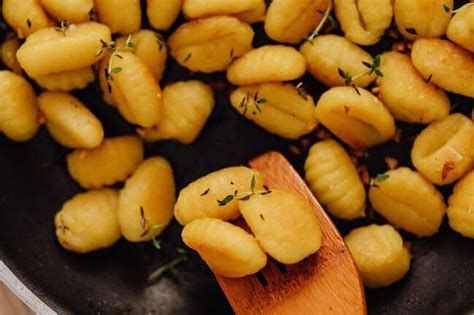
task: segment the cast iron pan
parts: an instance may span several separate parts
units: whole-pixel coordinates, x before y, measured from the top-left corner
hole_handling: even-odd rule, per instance
[[[175,257],[175,246],[184,246],[179,238],[181,229],[175,221],[162,236],[164,249],[159,252],[150,244],[132,244],[122,241],[109,249],[86,255],[77,255],[63,250],[57,242],[54,234],[53,217],[64,201],[82,190],[69,178],[65,165],[65,156],[68,151],[55,143],[43,128],[32,141],[22,144],[14,143],[0,135],[0,257],[32,291],[61,314],[232,314],[231,309],[210,271],[196,254],[191,254],[191,259],[179,268],[181,282],[167,275],[151,285],[147,283],[147,277],[155,268]],[[404,233],[404,238],[412,243],[412,266],[407,276],[400,282],[386,289],[366,291],[369,314],[466,314],[474,311],[474,241],[462,237],[448,228],[446,221],[437,235],[431,238],[419,239]],[[231,87],[216,93],[217,105],[200,137],[191,146],[169,141],[147,145],[146,156],[163,155],[173,164],[178,190],[203,175],[226,166],[243,164],[252,157],[270,150],[282,151],[301,174],[306,152],[297,156],[288,150],[289,142],[268,133],[242,117],[231,108],[227,97]],[[415,135],[421,130],[421,126],[402,124],[402,145],[391,142],[373,149],[365,161],[372,176],[386,170],[382,157],[389,155],[399,157],[401,165],[413,167],[408,156]],[[115,110],[102,103],[99,89],[94,83],[85,90],[75,93],[103,122],[108,137],[133,133],[133,127],[124,122]],[[223,74],[212,75],[192,74],[170,60],[163,84],[181,79],[200,79],[209,83],[226,82]],[[470,115],[474,100],[451,95],[454,110]],[[303,80],[308,91],[316,100],[326,88],[307,75]],[[343,235],[353,227],[369,224],[374,220],[365,219],[354,222],[336,222]],[[372,54],[391,49],[391,43],[388,35],[380,44],[369,49]],[[261,25],[256,25],[255,46],[270,42],[263,33]],[[6,27],[0,22],[0,34],[5,37]],[[441,189],[446,196],[450,195],[451,187]],[[374,222],[385,222],[379,216]]]

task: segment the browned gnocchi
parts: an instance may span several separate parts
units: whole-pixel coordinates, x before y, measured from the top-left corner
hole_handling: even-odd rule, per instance
[[[93,82],[95,78],[94,73],[91,67],[86,67],[81,69],[61,72],[37,76],[34,79],[38,84],[41,87],[47,90],[54,91],[69,91],[77,89],[83,89],[89,84]]]
[[[459,10],[452,18],[449,23],[446,34],[449,39],[455,43],[470,51],[474,53],[474,36],[473,38],[474,30],[474,5],[466,5]]]
[[[259,0],[258,5],[254,8],[238,13],[234,14],[234,16],[243,21],[247,23],[251,24],[263,21],[265,18],[267,9],[266,5],[265,0]]]
[[[147,0],[147,7],[146,9],[149,22],[154,29],[163,30],[168,30],[177,18],[181,10],[183,4],[183,0],[165,0],[167,1],[159,0]]]
[[[51,24],[47,15],[43,9],[39,0],[3,0],[2,5],[2,13],[5,20],[17,34],[20,39],[24,38],[40,29],[47,27]]]
[[[94,4],[94,0],[69,0],[65,1],[61,0],[39,0],[41,4],[47,13],[51,16],[57,19],[74,23],[84,22],[90,20],[93,13]]]
[[[139,30],[141,23],[141,7],[140,0],[94,0],[95,8],[100,22],[103,23],[109,27],[112,33],[129,34]]]
[[[453,193],[449,198],[448,202],[447,215],[449,220],[449,224],[451,228],[466,237],[474,238],[474,171],[471,171],[454,186]]]
[[[217,0],[212,1],[204,0],[184,0],[183,5],[183,12],[186,17],[191,19],[219,15],[230,15],[247,11],[257,7],[259,4],[259,0],[241,0],[237,1]]]
[[[2,43],[1,48],[1,56],[0,60],[12,71],[17,74],[21,74],[22,70],[20,65],[16,57],[16,53],[20,46],[19,40],[16,38],[9,38]]]

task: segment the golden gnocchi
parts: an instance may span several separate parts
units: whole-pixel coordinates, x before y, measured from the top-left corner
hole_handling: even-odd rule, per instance
[[[431,183],[426,180],[422,175],[405,167],[402,167],[397,169],[389,171],[375,178],[369,190],[369,199],[373,208],[395,226],[418,236],[431,236],[437,233],[442,221],[446,208],[442,196]]]
[[[201,218],[193,221],[186,225],[182,232],[182,239],[186,245],[196,251],[207,264],[213,272],[225,277],[236,278],[256,273],[266,265],[267,261],[267,257],[254,237],[241,228],[227,222],[214,218]]]
[[[140,0],[94,0],[95,8],[100,22],[108,26],[112,33],[129,34],[139,30],[141,25],[141,9]]]
[[[73,23],[84,22],[89,20],[93,12],[94,4],[94,0],[70,0],[66,1],[60,0],[40,0],[41,4],[47,13],[51,16],[57,19],[68,21]]]
[[[81,101],[69,94],[62,92],[44,92],[38,98],[38,104],[46,124],[46,126],[50,134],[57,142],[66,147],[71,148],[93,148],[99,146],[104,138],[104,131],[101,123],[94,115]]]
[[[470,119],[459,113],[455,113],[443,119],[433,122],[416,137],[411,154],[412,161],[417,170],[433,183],[440,185],[444,185],[452,183],[461,177],[474,166],[474,124]]]
[[[54,91],[69,91],[77,89],[83,89],[89,84],[93,82],[95,78],[94,73],[91,67],[86,67],[81,69],[68,71],[49,74],[37,76],[34,79],[38,84],[41,87],[47,90]]]
[[[147,0],[147,16],[150,24],[154,29],[163,30],[168,30],[177,18],[181,10],[183,4],[183,0],[165,0],[167,1],[159,0]]]
[[[138,167],[130,178],[126,182],[124,188],[120,191],[118,216],[122,233],[127,240],[133,242],[147,241],[159,235],[169,223],[173,217],[173,207],[176,199],[175,194],[175,187],[173,171],[168,161],[161,157],[152,157],[143,161]]]
[[[295,80],[303,76],[306,70],[306,63],[304,57],[295,48],[281,45],[268,45],[253,49],[240,58],[234,61],[227,69],[227,80],[235,85],[249,85],[270,82]]]
[[[431,77],[431,82],[448,91],[469,97],[474,98],[474,65],[474,55],[468,51],[454,44],[447,40],[435,39],[417,39],[413,45],[411,55],[412,61],[415,67],[421,74],[425,78]]]
[[[144,150],[142,141],[139,138],[131,136],[123,136],[112,138],[106,138],[99,147],[91,149],[79,149],[75,150],[69,154],[66,159],[69,173],[74,180],[80,184],[80,186],[86,189],[103,187],[112,185],[125,180],[136,168],[143,159]]]
[[[445,92],[423,78],[413,66],[409,56],[398,52],[387,52],[382,55],[380,70],[383,73],[383,77],[377,78],[377,83],[380,89],[379,97],[397,120],[412,123],[427,123],[448,116],[450,109],[450,100]]]
[[[241,56],[252,49],[252,41],[255,33],[249,25],[232,16],[218,16],[188,22],[180,25],[169,38],[168,43],[171,55],[180,65],[192,71],[208,73],[223,71],[229,66],[233,59]]]
[[[271,193],[254,195],[248,200],[239,201],[239,206],[243,217],[263,250],[276,260],[285,264],[293,264],[299,262],[308,256],[317,252],[321,245],[321,232],[318,221],[311,207],[306,200],[300,195],[293,192],[278,190],[272,190]]]
[[[163,117],[159,124],[150,128],[141,128],[136,131],[145,141],[155,141],[165,139],[174,139],[186,144],[191,143],[196,139],[204,126],[214,107],[215,102],[213,92],[211,87],[199,81],[194,80],[190,81],[183,81],[174,83],[167,86],[163,89]]]
[[[324,207],[330,213],[335,217],[340,219],[351,220],[356,218],[365,216],[366,194],[363,183],[359,177],[357,170],[348,154],[340,144],[334,140],[330,139],[315,143],[310,149],[304,165],[305,174],[305,178],[314,194]]]
[[[304,135],[309,133],[316,128],[318,124],[314,111],[315,105],[311,96],[304,94],[303,96],[299,95],[298,89],[291,84],[273,83],[268,83],[259,85],[239,87],[231,93],[230,98],[232,106],[242,115],[270,132],[289,139],[296,139]]]
[[[194,181],[180,191],[174,210],[175,218],[181,225],[185,225],[194,220],[200,218],[209,217],[218,218],[224,220],[230,220],[238,218],[240,215],[238,203],[238,199],[247,193],[253,191],[259,191],[263,190],[264,179],[260,173],[247,167],[240,166],[238,167],[229,167],[211,173]]]
[[[16,38],[10,38],[6,40],[5,41],[1,46],[1,56],[0,60],[12,71],[17,74],[21,74],[22,70],[20,65],[16,57],[16,53],[20,46],[19,40]]]
[[[26,79],[10,71],[4,70],[0,72],[0,132],[10,139],[16,141],[26,141],[31,139],[36,133],[39,128],[38,111],[37,99],[33,89]]]
[[[402,279],[408,271],[410,266],[410,254],[407,248],[404,247],[403,240],[399,233],[391,225],[373,225],[357,228],[353,230],[345,237],[345,241],[350,250],[355,261],[360,271],[365,286],[369,288],[378,288],[388,286]]]
[[[331,5],[331,0],[274,0],[269,4],[264,26],[266,34],[272,39],[278,42],[297,44],[310,34],[318,25],[321,21],[324,15],[324,11],[328,10]]]
[[[343,141],[353,148],[368,148],[387,141],[393,137],[395,133],[395,128],[394,119],[379,99],[364,89],[360,88],[355,89],[351,87],[334,87],[322,95],[317,104],[316,109],[316,117],[322,124]]]
[[[259,0],[258,5],[254,8],[244,11],[243,12],[234,14],[234,16],[243,21],[247,23],[251,24],[259,22],[264,21],[266,13],[267,8],[266,5],[265,0]]]
[[[50,21],[40,4],[39,0],[24,0],[20,1],[16,0],[3,0],[2,7],[2,13],[5,20],[10,26],[17,33],[18,37],[22,39],[35,32],[50,25]]]
[[[448,38],[455,43],[470,51],[474,53],[474,36],[473,38],[474,30],[474,5],[467,5],[459,10],[452,18],[449,23],[446,33]]]
[[[472,171],[456,184],[453,190],[453,194],[449,198],[448,202],[447,215],[449,220],[449,224],[451,228],[466,237],[474,238],[474,171]]]
[[[392,0],[379,0],[375,5],[373,0],[334,0],[335,12],[336,16],[345,35],[349,40],[357,44],[364,45],[372,45],[377,43],[381,38],[384,33],[389,27],[391,23],[393,15]]]
[[[186,17],[191,19],[219,15],[229,15],[242,12],[256,8],[259,4],[259,0],[241,0],[237,1],[217,0],[212,1],[204,0],[184,0],[183,5],[183,12]]]
[[[54,220],[57,238],[62,247],[70,251],[82,254],[112,246],[121,236],[117,213],[118,209],[118,191],[111,189],[105,189],[101,190],[95,190],[77,194],[72,198],[64,203],[62,208],[55,216]]]
[[[367,68],[362,62],[373,64],[373,59],[370,54],[365,51],[342,36],[334,35],[323,35],[317,37],[311,41],[307,41],[301,46],[300,51],[305,58],[308,70],[315,78],[330,87],[337,86],[345,86],[345,80],[338,74],[339,69],[358,77],[352,82],[361,87],[366,87],[372,83],[375,79],[375,74],[369,74]]]

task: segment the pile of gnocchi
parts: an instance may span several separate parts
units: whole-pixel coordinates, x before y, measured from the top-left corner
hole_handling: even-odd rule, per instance
[[[174,217],[183,227],[182,238],[185,244],[196,251],[215,273],[228,277],[243,277],[257,272],[267,264],[267,254],[280,263],[293,264],[316,252],[321,247],[321,232],[315,215],[303,197],[292,192],[268,189],[261,174],[244,166],[221,169],[191,183],[176,195],[172,165],[161,156],[146,157],[144,142],[171,140],[189,144],[196,140],[216,105],[212,86],[198,80],[176,81],[161,87],[167,64],[172,60],[190,72],[208,74],[222,72],[233,87],[228,100],[237,113],[271,133],[293,141],[309,135],[323,135],[310,147],[304,167],[305,179],[322,206],[337,220],[354,220],[366,216],[367,208],[383,217],[386,223],[355,228],[345,238],[367,288],[387,287],[403,278],[410,268],[410,252],[399,230],[424,238],[436,234],[446,213],[452,229],[467,237],[474,238],[474,118],[454,110],[448,92],[474,99],[474,2],[455,9],[453,0],[379,0],[376,5],[371,0],[271,0],[208,1],[202,0],[147,0],[144,8],[141,1],[91,0],[2,0],[2,16],[12,30],[1,45],[1,60],[7,70],[0,70],[0,132],[13,141],[23,142],[32,139],[43,124],[56,142],[70,150],[66,158],[68,173],[85,190],[64,203],[54,218],[57,238],[65,249],[81,254],[109,247],[122,237],[131,242],[156,241]],[[399,123],[427,125],[417,136],[411,149],[412,167],[398,167],[398,161],[390,160],[387,172],[370,177],[357,163],[357,156],[367,154],[367,150],[392,140],[400,141]],[[107,138],[102,123],[72,91],[85,88],[96,83],[102,92],[103,102],[136,129],[134,135]],[[307,73],[328,88],[324,93],[309,95],[301,79]],[[398,40],[389,51],[373,56],[367,47],[377,45],[385,35]],[[268,43],[254,48],[255,23],[263,23]],[[455,184],[447,203],[436,187]],[[233,224],[241,215],[249,229]]]

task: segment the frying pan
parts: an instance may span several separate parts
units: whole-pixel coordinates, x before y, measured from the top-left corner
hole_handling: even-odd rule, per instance
[[[53,217],[64,202],[82,189],[69,177],[65,165],[65,156],[68,151],[56,144],[43,128],[31,142],[21,144],[12,142],[0,135],[0,257],[33,292],[51,307],[62,314],[231,314],[231,309],[220,290],[212,274],[196,254],[191,253],[188,261],[179,267],[180,281],[168,275],[149,285],[146,277],[159,266],[175,257],[175,248],[183,245],[180,238],[181,227],[174,221],[162,236],[163,249],[157,252],[150,243],[132,244],[121,240],[112,248],[85,255],[78,255],[65,251],[58,245],[54,233]],[[413,259],[410,271],[402,281],[386,289],[366,290],[369,314],[466,314],[474,312],[474,241],[452,232],[444,221],[439,233],[432,238],[417,238],[403,233],[405,240],[411,242]],[[146,156],[163,155],[173,164],[178,190],[203,175],[226,166],[245,164],[250,158],[270,150],[280,150],[302,175],[305,151],[300,155],[290,152],[289,145],[298,143],[273,136],[242,117],[231,108],[227,97],[232,87],[228,86],[221,91],[216,91],[216,107],[203,131],[195,143],[188,145],[167,141],[146,145]],[[368,151],[370,156],[360,161],[367,165],[372,176],[386,170],[383,160],[385,156],[398,157],[401,165],[412,167],[409,152],[415,136],[424,127],[416,125],[398,124],[402,129],[402,144],[391,142]],[[103,121],[107,137],[133,133],[133,127],[124,122],[115,110],[101,102],[101,94],[95,83],[83,90],[74,93]],[[226,82],[223,74],[206,75],[190,73],[179,66],[170,58],[163,84],[184,79],[198,79],[209,83]],[[385,222],[382,218],[377,216],[350,222],[335,221],[343,235],[356,226]],[[473,100],[450,94],[454,110],[469,115],[474,104]],[[326,88],[308,75],[302,80],[309,93],[316,99]],[[375,54],[391,48],[391,40],[387,37],[376,47],[369,47],[370,53]],[[261,25],[256,25],[255,45],[271,42],[265,36]],[[5,25],[0,22],[0,38],[6,35]],[[453,187],[442,187],[442,192],[447,197]]]

